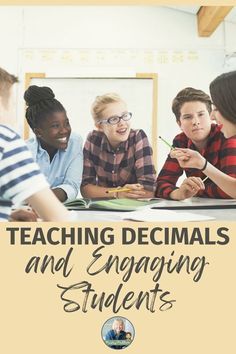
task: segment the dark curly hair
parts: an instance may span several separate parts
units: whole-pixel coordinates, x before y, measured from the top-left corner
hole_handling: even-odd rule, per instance
[[[56,99],[54,94],[51,88],[47,87],[41,87],[33,85],[26,90],[24,94],[24,98],[26,102],[27,107],[25,115],[28,123],[32,130],[39,126],[40,122],[50,115],[55,112],[66,112],[66,111],[62,104]]]

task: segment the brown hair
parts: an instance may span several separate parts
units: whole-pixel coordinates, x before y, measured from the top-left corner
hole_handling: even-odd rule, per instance
[[[0,95],[3,99],[3,103],[7,103],[9,96],[9,91],[11,87],[14,83],[18,82],[18,78],[15,76],[9,73],[0,67]]]
[[[180,115],[181,115],[180,111],[184,103],[194,101],[199,101],[204,103],[209,113],[211,113],[212,108],[211,107],[212,103],[209,95],[204,92],[204,91],[192,88],[193,87],[187,87],[180,91],[177,95],[172,102],[172,110],[175,115],[177,121],[181,120],[180,119]]]
[[[122,101],[123,103],[123,101],[119,95],[115,93],[110,93],[99,96],[98,95],[92,105],[91,109],[91,113],[95,122],[101,119],[102,119],[102,114],[108,104],[114,103]]]
[[[213,103],[225,119],[235,124],[236,124],[236,71],[230,71],[232,72],[225,73],[217,77],[211,82],[210,87],[210,91]]]

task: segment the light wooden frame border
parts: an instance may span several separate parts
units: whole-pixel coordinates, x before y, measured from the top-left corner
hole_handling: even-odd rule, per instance
[[[156,73],[137,73],[136,76],[124,77],[115,77],[117,76],[111,77],[76,77],[74,78],[83,79],[93,79],[91,78],[98,79],[149,79],[153,80],[153,92],[152,103],[153,101],[152,110],[152,128],[151,145],[153,149],[153,158],[156,166],[157,158],[157,110],[158,78],[158,74]],[[26,89],[30,86],[31,82],[32,79],[37,78],[50,78],[52,77],[46,75],[45,73],[26,73],[25,76],[25,89]],[[24,139],[28,139],[29,137],[29,126],[25,119],[24,126]],[[61,78],[63,77],[54,77],[54,76],[51,78]],[[67,78],[72,78],[70,77],[64,77]]]

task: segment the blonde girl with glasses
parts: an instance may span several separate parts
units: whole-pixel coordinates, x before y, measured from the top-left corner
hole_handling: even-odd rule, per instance
[[[134,130],[131,128],[132,114],[128,109],[127,105],[121,97],[114,93],[109,93],[101,96],[97,96],[92,106],[91,111],[94,121],[96,129],[89,133],[84,148],[84,161],[82,185],[81,192],[84,197],[91,198],[109,198],[113,197],[120,198],[148,198],[154,196],[156,173],[155,168],[153,163],[152,150],[145,132],[141,129]],[[121,192],[117,192],[120,188]]]

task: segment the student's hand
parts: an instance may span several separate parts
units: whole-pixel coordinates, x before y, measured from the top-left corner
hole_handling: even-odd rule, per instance
[[[37,220],[37,216],[35,212],[31,210],[18,209],[14,211],[13,211],[10,216],[10,220],[8,221],[21,221],[36,222]]]
[[[146,194],[144,188],[141,184],[127,184],[122,187],[123,188],[128,188],[131,190],[127,192],[121,192],[117,193],[117,197],[120,198],[127,198],[136,199],[145,197]]]
[[[193,168],[202,169],[205,163],[205,158],[197,151],[189,149],[184,149],[176,148],[172,150],[170,156],[172,157],[170,158],[175,158],[178,160],[179,164],[182,168]]]
[[[171,158],[176,158],[176,156],[175,152],[177,148],[172,148],[169,153],[169,154]]]
[[[171,191],[170,197],[171,199],[178,200],[183,200],[192,197],[198,193],[201,190],[205,189],[204,183],[200,177],[187,177],[183,182],[180,187],[172,192]]]

